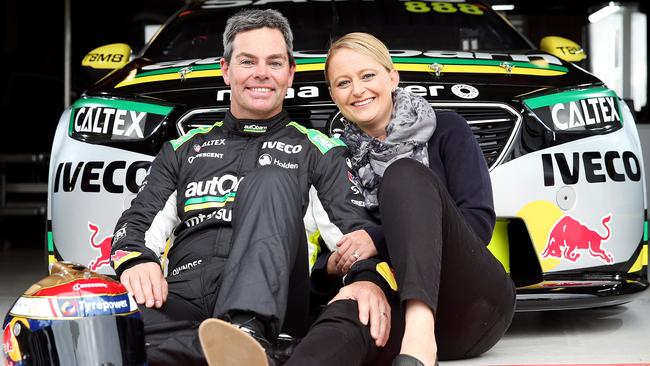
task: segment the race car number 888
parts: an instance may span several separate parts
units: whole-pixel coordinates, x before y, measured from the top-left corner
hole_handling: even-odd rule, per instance
[[[404,3],[407,11],[415,13],[426,13],[432,11],[440,13],[454,13],[458,11],[466,14],[475,15],[481,15],[485,12],[478,6],[473,4],[466,4],[462,3],[456,4],[445,2],[430,2],[430,3],[418,1],[408,1]]]

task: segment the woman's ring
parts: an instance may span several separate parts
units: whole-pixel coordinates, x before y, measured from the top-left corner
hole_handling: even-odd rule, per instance
[[[387,314],[386,313],[382,311],[381,313],[380,311],[380,315],[383,316],[387,316]]]
[[[357,252],[353,252],[352,256],[356,259],[354,260],[359,260],[360,256]]]

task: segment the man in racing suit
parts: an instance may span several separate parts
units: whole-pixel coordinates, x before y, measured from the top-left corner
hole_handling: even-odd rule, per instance
[[[152,163],[151,170],[137,196],[118,221],[113,239],[112,264],[120,280],[143,308],[148,357],[151,363],[204,363],[195,330],[201,321],[210,317],[219,317],[238,324],[247,323],[271,339],[283,330],[300,337],[306,330],[309,292],[307,246],[303,218],[308,204],[310,187],[314,187],[329,219],[342,234],[375,225],[362,206],[363,198],[353,187],[354,179],[346,161],[347,151],[341,142],[292,122],[282,107],[284,96],[292,81],[295,65],[291,52],[292,37],[285,18],[275,11],[243,12],[231,18],[224,33],[224,56],[221,63],[224,80],[231,88],[231,103],[225,119],[207,128],[194,129],[184,136],[165,144]],[[165,249],[162,244],[173,234],[173,245],[167,249],[168,277],[164,279],[160,264],[160,255]]]

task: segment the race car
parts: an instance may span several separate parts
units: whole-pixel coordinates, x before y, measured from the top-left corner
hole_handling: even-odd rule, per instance
[[[489,248],[510,274],[517,286],[518,311],[580,308],[623,304],[647,288],[647,229],[643,156],[633,116],[625,102],[600,80],[573,63],[586,57],[579,45],[559,37],[545,38],[540,51],[487,5],[472,1],[297,1],[210,0],[188,4],[169,19],[138,56],[132,58],[128,44],[102,46],[88,53],[82,62],[90,69],[112,71],[85,92],[60,118],[51,153],[48,201],[48,262],[66,260],[87,264],[91,270],[113,275],[110,265],[111,241],[115,223],[137,193],[152,160],[164,142],[220,121],[228,108],[230,92],[222,80],[219,62],[222,51],[221,36],[227,17],[245,7],[276,8],[288,17],[294,32],[294,48],[297,67],[294,81],[285,98],[285,108],[293,120],[304,126],[334,135],[341,132],[341,115],[330,98],[323,74],[326,51],[332,39],[352,31],[370,32],[387,43],[404,88],[427,99],[436,110],[453,109],[467,120],[484,154],[492,177],[497,223]]]

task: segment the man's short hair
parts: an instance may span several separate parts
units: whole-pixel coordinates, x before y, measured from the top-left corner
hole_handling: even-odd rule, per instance
[[[223,35],[224,58],[226,62],[230,62],[233,51],[233,46],[236,35],[242,32],[266,27],[279,30],[282,34],[286,44],[288,57],[291,64],[295,63],[293,55],[293,37],[288,20],[279,11],[271,9],[262,10],[260,9],[247,9],[238,12],[228,19]]]

